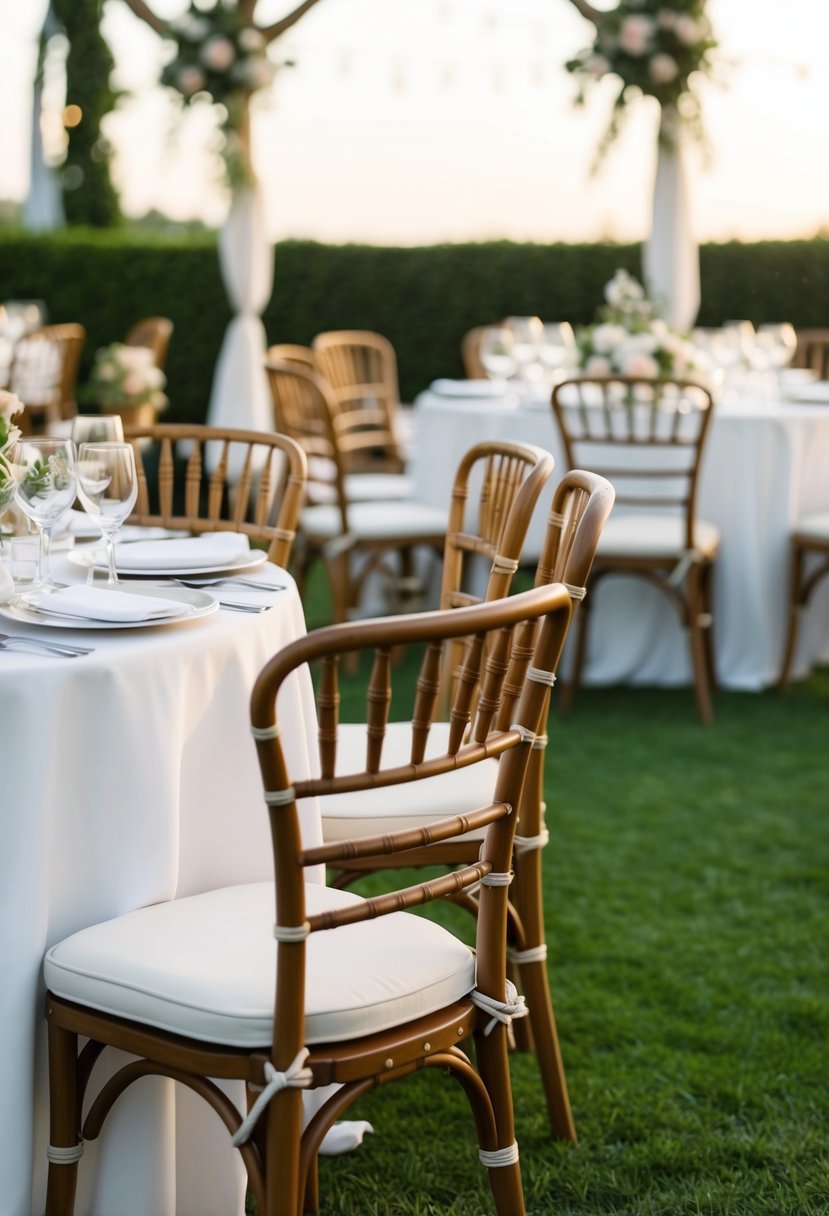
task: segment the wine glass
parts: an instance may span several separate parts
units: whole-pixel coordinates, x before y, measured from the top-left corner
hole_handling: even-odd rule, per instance
[[[545,377],[553,384],[564,378],[568,369],[575,365],[576,343],[572,325],[567,322],[544,322],[541,342],[538,348],[538,355]]]
[[[82,443],[113,442],[124,443],[123,423],[120,415],[85,415],[79,414],[73,418],[71,428],[71,438],[78,449]]]
[[[537,380],[542,371],[538,353],[544,338],[543,322],[536,316],[512,316],[505,319],[504,326],[513,336],[512,353],[517,366],[516,374],[521,380]]]
[[[479,356],[482,367],[490,379],[508,379],[516,371],[516,362],[513,352],[513,336],[506,327],[486,327],[481,337]]]
[[[769,365],[776,370],[780,370],[788,365],[793,358],[797,347],[797,336],[794,326],[789,323],[767,323],[759,326],[756,337],[756,343],[766,351]]]
[[[131,513],[136,503],[138,490],[134,452],[131,444],[120,442],[81,443],[78,454],[78,495],[82,504],[101,530],[105,544],[108,570],[107,585],[114,585],[119,582],[115,564],[115,540],[122,523]]]
[[[16,503],[35,525],[39,535],[37,575],[31,588],[35,591],[52,591],[60,586],[50,575],[50,551],[51,533],[60,516],[72,506],[76,496],[77,482],[74,445],[71,440],[39,437],[22,439],[18,443],[14,457],[18,469],[14,496]]]

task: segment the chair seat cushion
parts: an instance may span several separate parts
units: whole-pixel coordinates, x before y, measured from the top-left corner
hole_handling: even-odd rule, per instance
[[[410,500],[362,502],[351,504],[348,510],[349,531],[357,539],[363,541],[392,541],[412,536],[445,537],[448,525],[448,510]],[[304,508],[300,515],[300,527],[307,535],[329,540],[342,534],[341,516],[338,507],[323,504]]]
[[[679,559],[685,552],[685,533],[684,520],[677,516],[649,514],[613,514],[606,522],[598,546],[598,557],[629,557]],[[694,545],[697,552],[706,557],[714,557],[718,548],[720,537],[719,530],[712,524],[699,520],[694,525]]]
[[[374,473],[366,473],[346,474],[344,481],[346,497],[350,503],[365,501],[411,499],[414,492],[414,485],[412,479],[404,474],[380,472]],[[321,481],[313,483],[313,496],[316,504],[336,503],[336,491],[333,485]]]
[[[47,951],[44,970],[47,987],[56,995],[77,1003],[198,1040],[243,1047],[268,1046],[272,1039],[276,946],[273,936],[274,890],[271,882],[235,886],[143,908],[76,933]],[[305,1042],[311,1043],[340,1041],[373,1034],[438,1010],[470,993],[475,983],[474,954],[440,925],[408,913],[396,913],[382,918],[312,934],[307,943]],[[306,914],[363,902],[355,894],[306,883]]]
[[[401,785],[319,798],[325,842],[427,826],[440,819],[468,812],[492,801],[498,769],[497,758],[454,771]],[[360,771],[365,763],[366,729],[364,724],[340,725],[338,736],[337,772]],[[411,730],[410,723],[390,723],[383,746],[383,767],[409,763]],[[426,758],[445,753],[449,728],[447,723],[436,723],[431,727]],[[466,841],[483,839],[486,828],[464,835]]]
[[[797,522],[794,532],[795,537],[808,541],[815,541],[822,544],[829,544],[829,513],[820,513],[805,517]]]

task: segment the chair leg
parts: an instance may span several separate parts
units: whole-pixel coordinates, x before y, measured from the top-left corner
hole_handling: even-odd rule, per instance
[[[319,1181],[318,1156],[315,1155],[308,1171],[306,1182],[303,1208],[303,1212],[307,1214],[315,1214],[319,1212]]]
[[[499,1151],[508,1151],[515,1142],[512,1096],[508,1057],[506,1027],[498,1025],[490,1035],[476,1034],[476,1054],[479,1072],[492,1102],[496,1125]],[[520,1166],[517,1160],[509,1164],[487,1166],[497,1216],[526,1216]]]
[[[804,552],[798,545],[793,544],[791,553],[790,574],[789,611],[786,639],[778,686],[781,690],[785,689],[789,681],[790,673],[794,658],[799,631],[800,620],[804,605],[801,601],[801,589]]]
[[[71,1160],[72,1150],[81,1145],[77,1082],[78,1036],[57,1026],[50,1019],[48,1026],[50,1100],[50,1159],[48,1167],[47,1193],[45,1212],[46,1216],[72,1216],[74,1211],[79,1159]],[[62,1155],[66,1157],[65,1161],[56,1160]]]
[[[703,612],[706,619],[706,624],[704,633],[706,660],[709,688],[713,691],[718,687],[714,638],[713,596],[714,566],[713,562],[707,562],[701,570],[701,581]]]
[[[302,1119],[302,1100],[301,1089],[289,1088],[275,1094],[266,1113],[267,1122],[265,1136],[265,1170],[267,1197],[267,1210],[258,1216],[302,1216],[303,1202],[299,1181],[301,1123]]]
[[[686,610],[688,618],[687,624],[689,635],[694,681],[696,705],[701,721],[707,725],[713,718],[713,710],[708,682],[708,665],[704,635],[705,631],[701,622],[703,615],[703,606],[700,581],[701,577],[699,567],[693,564],[688,573]]]

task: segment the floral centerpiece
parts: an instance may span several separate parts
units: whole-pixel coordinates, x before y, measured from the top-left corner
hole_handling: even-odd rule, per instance
[[[616,375],[649,378],[661,376],[682,376],[707,370],[704,357],[696,347],[659,317],[652,301],[648,299],[642,285],[624,270],[619,269],[604,288],[605,304],[597,311],[597,323],[577,331],[576,336],[579,365],[586,375],[602,377]]]
[[[224,136],[223,156],[228,177],[232,185],[243,182],[250,172],[247,159],[243,154],[239,134],[247,120],[247,103],[251,94],[271,83],[276,69],[267,56],[267,41],[259,30],[245,22],[237,5],[219,0],[211,9],[198,8],[191,2],[188,11],[166,24],[165,36],[174,43],[175,53],[162,72],[162,83],[176,90],[185,106],[204,100],[224,107],[225,115],[221,125]]]
[[[24,410],[24,405],[16,395],[8,391],[0,390],[0,516],[2,516],[13,500],[16,482],[15,471],[10,459],[11,452],[20,437],[20,430],[12,420]]]
[[[128,413],[147,406],[143,412],[155,414],[166,407],[168,400],[163,391],[166,384],[164,373],[155,365],[153,352],[148,348],[114,343],[97,352],[89,384],[89,394],[100,407],[107,412]]]
[[[644,94],[654,97],[662,108],[664,118],[659,137],[668,140],[677,120],[685,121],[699,137],[702,133],[699,102],[693,87],[693,74],[710,71],[712,56],[717,44],[705,11],[705,0],[674,0],[669,4],[662,0],[621,0],[616,8],[600,14],[593,43],[565,64],[579,81],[578,103],[582,103],[589,86],[612,74],[620,83],[610,123],[601,141],[598,153],[599,160],[617,135],[628,103]]]

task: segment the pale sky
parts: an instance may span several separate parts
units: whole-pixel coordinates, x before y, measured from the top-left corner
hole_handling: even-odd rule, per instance
[[[322,0],[272,52],[297,63],[279,74],[273,91],[257,109],[254,128],[256,164],[265,187],[270,237],[409,244],[501,238],[541,241],[643,238],[647,230],[655,153],[655,106],[641,102],[598,175],[589,174],[593,151],[610,113],[613,85],[595,91],[585,110],[572,107],[575,85],[562,64],[589,41],[590,28],[567,0]],[[807,237],[829,227],[829,0],[709,0],[708,10],[721,45],[719,84],[705,81],[701,90],[711,153],[708,168],[698,147],[689,150],[694,226],[699,240]],[[138,216],[153,206],[179,219],[195,217],[219,224],[227,202],[213,184],[216,171],[204,150],[212,128],[208,110],[177,123],[165,92],[156,86],[162,43],[117,0],[107,0],[105,29],[117,61],[117,84],[130,93],[106,129],[116,149],[115,175],[126,213]],[[27,190],[31,84],[37,31],[46,0],[0,0],[0,111],[3,115],[0,198],[22,198]],[[278,18],[292,7],[291,0],[260,0],[259,19]],[[160,16],[173,16],[186,8],[185,0],[151,0]]]

